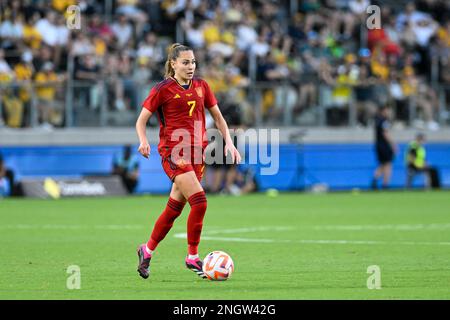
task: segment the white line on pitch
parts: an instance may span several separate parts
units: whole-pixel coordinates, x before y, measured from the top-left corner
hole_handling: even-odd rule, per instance
[[[264,239],[233,237],[222,237],[202,236],[201,240],[220,241],[236,242],[259,243],[289,243],[312,244],[345,244],[368,245],[432,245],[450,245],[450,242],[432,242],[398,241],[381,241],[359,240],[293,240],[277,239],[279,240],[271,239]],[[173,237],[186,239],[186,233],[179,233],[174,235]]]
[[[13,225],[6,225],[0,226],[0,229],[43,229],[68,230],[91,229],[96,229],[117,230],[129,230],[142,229],[146,227],[143,225],[73,225],[51,224],[45,224],[41,225],[37,224],[17,224]]]
[[[209,230],[203,232],[204,235],[217,234],[239,233],[249,233],[253,232],[270,231],[283,231],[296,229],[294,227],[284,226],[274,226],[272,227],[253,227],[247,228],[225,229]]]
[[[328,231],[326,230],[345,231],[367,231],[365,230],[380,231],[386,230],[401,231],[430,230],[445,230],[450,229],[450,223],[441,224],[435,223],[433,224],[399,224],[371,225],[315,225],[294,227],[288,226],[258,227],[239,228],[229,229],[219,229],[222,227],[216,227],[208,226],[208,229],[203,232],[204,235],[242,233],[258,232],[265,231],[284,231],[298,229],[307,230]],[[56,224],[11,224],[7,225],[0,225],[0,229],[61,229],[66,230],[89,229],[122,230],[130,230],[145,229],[148,227],[144,225],[124,225],[120,224],[114,225],[86,225]],[[182,227],[175,227],[174,230],[182,230]]]
[[[389,245],[393,244],[406,245],[450,245],[450,242],[445,242],[401,241],[394,241],[392,242],[388,241],[354,240],[297,240],[275,239],[232,237],[210,236],[212,235],[238,233],[246,233],[262,231],[282,231],[296,229],[292,227],[274,226],[272,227],[260,227],[213,230],[204,231],[202,235],[202,240],[219,241],[244,242],[259,243],[290,243],[313,244],[346,244],[369,245]],[[445,225],[434,224],[432,225],[379,225],[378,227],[389,226],[386,230],[393,226],[401,226],[404,228],[407,226],[421,226],[423,229],[427,227],[447,226]],[[186,239],[187,235],[184,231],[183,233],[175,233],[173,237],[178,238]],[[351,226],[341,226],[344,227],[363,227],[362,226]],[[314,226],[318,228],[322,226]],[[324,226],[328,228],[332,226]],[[370,226],[375,227],[375,224]]]
[[[436,224],[397,224],[375,225],[320,225],[312,226],[312,229],[317,230],[340,230],[349,231],[372,230],[388,230],[403,231],[426,230],[443,230],[450,229],[450,223],[443,224],[439,224],[435,223]]]

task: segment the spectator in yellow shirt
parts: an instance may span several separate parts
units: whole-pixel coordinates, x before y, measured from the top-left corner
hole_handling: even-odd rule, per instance
[[[450,47],[450,21],[449,19],[446,23],[446,25],[439,28],[438,33],[437,32],[438,37],[446,47]]]
[[[69,6],[78,4],[76,0],[52,0],[52,5],[53,9],[54,9],[61,13],[65,13],[64,12]]]
[[[32,81],[34,73],[34,67],[32,63],[32,55],[31,51],[25,51],[22,55],[21,61],[14,66],[15,78],[19,85],[18,92],[18,97],[22,104],[24,109],[21,120],[21,126],[29,127],[30,113],[31,102],[32,92]]]
[[[40,117],[41,127],[52,129],[52,124],[50,123],[57,124],[54,122],[61,122],[61,110],[58,110],[57,105],[55,100],[57,87],[60,80],[57,75],[54,71],[53,63],[49,62],[45,62],[43,66],[41,71],[38,72],[35,77],[36,90],[36,94],[38,99],[38,108]]]
[[[387,60],[385,55],[381,52],[377,52],[379,53],[373,55],[373,58],[371,62],[371,70],[373,74],[379,78],[382,82],[386,82],[388,80],[390,71],[389,65],[387,64]]]
[[[42,37],[40,33],[35,27],[36,22],[39,20],[39,15],[40,14],[36,13],[29,17],[26,21],[26,22],[23,26],[23,39],[26,45],[32,49],[34,51],[35,51],[41,47]]]
[[[34,67],[32,63],[32,53],[29,51],[27,51],[22,54],[22,58],[21,62],[17,63],[14,68],[15,77],[18,82],[20,82],[19,97],[25,103],[30,101],[31,93],[31,81],[33,77],[34,71]]]

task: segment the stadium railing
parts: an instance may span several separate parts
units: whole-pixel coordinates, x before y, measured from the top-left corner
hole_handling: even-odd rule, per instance
[[[36,91],[45,87],[52,87],[55,91],[55,96],[52,102],[60,114],[51,114],[56,120],[54,125],[58,127],[96,127],[133,126],[140,109],[141,104],[156,81],[146,83],[136,82],[129,78],[124,86],[124,95],[127,101],[127,107],[119,109],[115,106],[115,95],[114,84],[107,80],[99,80],[94,83],[74,80],[61,82],[54,84],[38,84],[34,82],[22,82],[18,81],[0,84],[0,111],[5,125],[15,127],[39,127],[39,105],[48,103],[40,98]],[[248,125],[257,127],[266,126],[321,126],[335,126],[354,127],[358,125],[357,105],[354,91],[351,87],[348,95],[344,97],[335,96],[336,87],[320,83],[315,84],[315,103],[306,107],[299,105],[299,95],[300,85],[284,82],[255,82],[242,89],[245,102],[228,101],[227,95],[218,103],[222,106],[232,103],[238,104],[240,110],[245,103],[250,114]],[[414,96],[405,99],[401,111],[390,93],[388,85],[378,84],[374,89],[374,97],[373,101],[375,105],[388,104],[394,107],[395,120],[404,122],[405,126],[411,126],[420,113]],[[448,102],[450,98],[450,85],[441,84],[435,87],[439,104],[436,109],[436,118],[441,126],[448,126],[450,121],[450,112]],[[157,126],[157,119],[151,119],[151,126]],[[228,93],[232,100],[234,95]]]

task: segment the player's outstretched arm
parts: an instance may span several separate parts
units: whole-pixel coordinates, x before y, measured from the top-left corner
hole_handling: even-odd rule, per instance
[[[210,113],[214,120],[216,126],[224,138],[225,140],[225,146],[224,151],[227,155],[229,151],[230,153],[234,164],[235,163],[241,163],[241,156],[239,152],[234,145],[230,135],[228,125],[223,117],[217,104],[212,107],[208,109]]]
[[[150,146],[147,139],[146,134],[146,125],[148,121],[151,117],[152,116],[152,112],[151,112],[145,108],[142,108],[141,112],[137,120],[136,125],[136,129],[140,144],[138,148],[139,153],[145,157],[146,158],[148,158],[150,153]]]

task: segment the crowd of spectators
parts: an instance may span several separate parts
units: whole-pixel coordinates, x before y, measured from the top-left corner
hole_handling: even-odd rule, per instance
[[[355,107],[357,124],[369,125],[378,105],[389,104],[393,106],[397,120],[408,122],[410,115],[409,101],[412,96],[415,106],[415,122],[410,124],[438,130],[437,116],[446,114],[439,106],[437,84],[450,85],[450,4],[444,0],[389,1],[349,0],[286,0],[282,1],[206,0],[66,0],[62,1],[14,0],[0,3],[0,81],[2,122],[11,127],[27,127],[35,113],[41,126],[65,126],[64,111],[67,80],[78,80],[72,95],[75,105],[88,106],[95,111],[99,106],[99,96],[106,96],[108,109],[113,111],[136,110],[149,89],[149,83],[162,79],[167,45],[176,41],[186,43],[195,49],[199,75],[207,80],[218,97],[224,112],[232,126],[255,125],[255,108],[261,108],[264,122],[278,121],[288,107],[293,123],[320,104],[327,107],[328,124],[341,124],[340,113],[348,110],[351,102]],[[366,8],[372,4],[379,5],[381,29],[368,29]],[[70,5],[77,5],[80,11],[80,29],[67,27],[67,19],[74,19],[74,13],[66,11]],[[260,86],[261,98],[258,106],[254,99],[254,81],[267,84]]]

